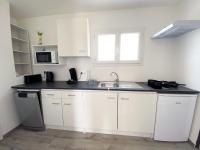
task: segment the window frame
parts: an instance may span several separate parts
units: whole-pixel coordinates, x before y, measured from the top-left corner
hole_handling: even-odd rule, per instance
[[[97,64],[142,64],[143,62],[143,57],[144,53],[143,49],[144,43],[144,28],[132,28],[130,29],[108,29],[100,30],[95,33],[95,60]],[[124,60],[120,60],[120,41],[121,37],[120,35],[124,33],[138,33],[140,34],[139,41],[139,45],[138,60],[127,60],[129,61]],[[104,34],[114,34],[116,35],[115,52],[115,60],[113,61],[99,61],[98,58],[98,36]]]

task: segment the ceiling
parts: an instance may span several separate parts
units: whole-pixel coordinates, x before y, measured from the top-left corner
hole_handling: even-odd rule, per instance
[[[181,0],[9,0],[11,5],[11,13],[14,17],[21,18],[25,18],[41,16],[58,14],[74,12],[97,11],[104,10],[109,10],[124,9],[142,7],[159,6],[163,6],[176,5]]]

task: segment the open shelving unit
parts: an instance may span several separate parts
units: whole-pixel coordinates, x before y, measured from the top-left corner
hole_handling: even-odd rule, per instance
[[[13,52],[15,67],[17,77],[18,76],[20,76],[32,74],[31,54],[30,51],[28,31],[25,29],[19,26],[12,24],[11,25],[12,46]]]

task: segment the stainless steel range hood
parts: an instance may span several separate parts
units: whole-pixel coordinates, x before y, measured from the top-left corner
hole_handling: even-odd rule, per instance
[[[170,38],[177,37],[186,33],[197,29],[200,28],[200,20],[178,20],[180,21],[175,21],[174,23],[169,25],[163,29],[156,33],[152,36],[153,39]]]

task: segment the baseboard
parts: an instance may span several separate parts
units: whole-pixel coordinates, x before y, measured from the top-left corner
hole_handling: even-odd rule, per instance
[[[72,127],[60,126],[46,125],[46,128],[49,129],[55,129],[62,130],[73,131],[84,132],[84,129],[82,128],[77,128],[79,127],[76,128]]]
[[[188,139],[188,143],[194,147],[195,147],[195,144],[190,140],[192,139]]]
[[[75,128],[74,127],[58,126],[46,125],[46,128],[49,129],[56,129],[61,130],[74,131],[86,133],[96,133],[105,134],[120,135],[131,136],[140,137],[149,138],[153,138],[153,133],[149,133],[137,132],[131,132],[117,131],[107,130],[91,129]]]
[[[117,131],[117,134],[120,135],[131,136],[140,137],[149,138],[153,138],[153,133],[139,132],[127,132],[121,131]]]
[[[95,133],[106,134],[110,134],[117,135],[117,131],[107,130],[91,129],[85,129],[84,132],[89,133]]]

